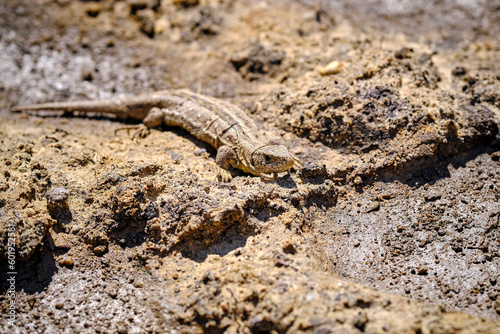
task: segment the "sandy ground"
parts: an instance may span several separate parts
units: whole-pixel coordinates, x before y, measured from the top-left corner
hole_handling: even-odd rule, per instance
[[[500,333],[500,236],[498,226],[500,215],[499,119],[500,115],[500,6],[493,1],[429,1],[424,4],[388,1],[267,1],[129,0],[124,1],[6,0],[0,2],[0,245],[1,333],[329,333]],[[146,138],[134,139],[119,128],[131,122],[97,114],[11,114],[10,106],[42,102],[105,98],[173,88],[185,88],[232,102],[247,112],[267,132],[282,139],[303,163],[305,168],[269,183],[234,169],[231,183],[215,182],[215,150],[179,128],[154,129]],[[15,267],[9,267],[9,233],[15,233]]]

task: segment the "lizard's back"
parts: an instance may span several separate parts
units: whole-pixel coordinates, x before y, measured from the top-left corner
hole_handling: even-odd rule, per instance
[[[168,100],[182,101],[177,107],[165,111],[165,117],[164,121],[166,125],[179,126],[185,129],[198,138],[209,143],[217,149],[223,145],[234,145],[241,142],[253,142],[260,141],[260,130],[252,120],[247,116],[243,110],[225,101],[201,95],[185,90],[159,92],[159,94],[164,94],[169,95]]]

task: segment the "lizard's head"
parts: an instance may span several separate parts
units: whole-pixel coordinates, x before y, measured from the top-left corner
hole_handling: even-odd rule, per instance
[[[258,148],[252,153],[251,158],[253,166],[256,172],[260,173],[277,173],[287,171],[291,169],[296,162],[296,158],[291,154],[286,146],[277,144],[267,144],[269,145],[264,145]]]

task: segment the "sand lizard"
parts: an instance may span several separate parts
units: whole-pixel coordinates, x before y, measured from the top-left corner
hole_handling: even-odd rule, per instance
[[[243,110],[232,104],[222,100],[194,93],[188,90],[166,90],[124,98],[114,98],[106,100],[62,102],[48,103],[11,107],[12,112],[27,111],[55,111],[94,113],[106,113],[113,114],[120,118],[139,120],[143,120],[143,129],[149,129],[163,125],[170,126],[178,126],[186,130],[199,139],[208,143],[217,149],[216,162],[218,166],[217,178],[224,182],[230,181],[232,177],[229,171],[229,164],[246,172],[259,176],[264,180],[274,179],[276,173],[288,171],[293,168],[300,168],[300,161],[290,153],[287,147],[276,141],[268,141],[264,140],[260,130]]]

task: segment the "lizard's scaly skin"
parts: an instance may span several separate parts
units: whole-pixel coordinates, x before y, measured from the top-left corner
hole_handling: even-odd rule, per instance
[[[220,167],[218,175],[223,181],[230,181],[231,175],[228,171],[229,165],[255,175],[259,175],[263,178],[269,178],[269,174],[283,172],[299,166],[299,162],[284,145],[263,140],[259,129],[249,117],[238,107],[222,100],[194,93],[188,90],[168,90],[138,95],[127,98],[118,98],[96,101],[81,101],[48,103],[14,107],[10,110],[14,112],[23,111],[55,110],[70,112],[76,111],[87,113],[92,112],[113,114],[121,118],[140,120],[149,128],[164,124],[168,126],[178,126],[183,128],[199,139],[208,143],[218,150],[215,163]]]

